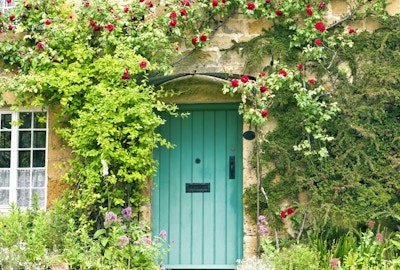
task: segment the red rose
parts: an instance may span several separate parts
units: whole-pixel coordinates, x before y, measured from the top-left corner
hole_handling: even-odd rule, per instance
[[[10,30],[10,32],[13,28],[13,26],[12,25],[8,25],[8,30]]]
[[[306,7],[308,10],[311,6],[311,4],[309,3],[308,4],[307,2]]]
[[[122,80],[128,80],[130,78],[128,70],[128,68],[126,68],[126,69],[122,76],[121,77]]]
[[[320,2],[319,7],[319,9],[325,9],[326,5],[324,2]]]
[[[15,19],[15,15],[10,15],[9,18],[10,22],[13,22]]]
[[[9,4],[13,1],[11,0],[10,0],[5,1]]]
[[[303,67],[303,65],[302,64],[298,64],[297,67],[298,69],[302,69]]]
[[[95,21],[94,20],[90,20],[90,24],[91,26],[95,26]]]
[[[312,9],[308,8],[307,7],[306,13],[308,16],[312,16],[313,12]]]
[[[44,49],[44,45],[41,41],[37,43],[37,47],[39,50],[43,50]]]
[[[50,25],[51,23],[51,21],[47,19],[45,22],[46,25]]]
[[[285,211],[281,211],[280,214],[280,215],[282,218],[286,218],[287,216]]]
[[[356,31],[352,28],[349,28],[348,33],[350,34],[352,34]]]
[[[124,11],[125,13],[129,12],[129,8],[128,7],[124,7]]]
[[[146,68],[147,64],[147,62],[145,61],[141,61],[139,64],[139,66],[141,69]]]
[[[194,36],[191,40],[191,43],[195,46],[197,42],[197,38],[195,37]]]
[[[287,214],[290,215],[294,213],[294,208],[288,208],[287,210]]]
[[[212,5],[213,7],[217,7],[219,5],[218,0],[212,0]]]
[[[171,12],[169,16],[171,19],[175,19],[177,17],[177,13],[174,11],[172,12]]]
[[[206,42],[208,37],[206,35],[202,34],[199,36],[199,40],[202,42]]]
[[[93,27],[94,31],[98,31],[102,28],[98,25],[94,25]]]
[[[267,75],[266,74],[265,72],[261,72],[259,75],[259,77],[263,77]]]
[[[187,13],[186,9],[182,8],[181,10],[180,8],[180,12],[181,16],[186,16],[187,14]]]
[[[245,75],[244,74],[241,78],[241,80],[243,83],[247,83],[249,81],[249,77]]]
[[[268,110],[262,110],[261,112],[261,116],[264,118],[268,116]]]
[[[326,28],[323,24],[322,22],[317,22],[315,25],[315,27],[318,31],[323,32],[327,29]]]
[[[260,92],[263,92],[261,93],[266,92],[267,88],[264,84],[263,86],[260,87]]]
[[[86,1],[84,4],[87,8],[88,7],[90,6],[90,3]]]
[[[282,16],[283,14],[284,13],[280,10],[275,10],[275,14],[278,16]]]
[[[239,83],[240,82],[236,79],[233,79],[231,82],[231,86],[235,88],[238,87]]]
[[[310,79],[309,82],[311,85],[314,85],[316,81],[314,80],[316,79]]]
[[[287,75],[287,72],[284,70],[280,70],[278,73],[278,74],[283,76],[284,77],[288,76]]]
[[[110,32],[112,32],[114,30],[114,26],[112,24],[108,24],[104,27]]]
[[[27,3],[24,3],[24,7],[29,10],[30,8],[31,10],[31,5]]]
[[[270,0],[266,0],[266,4],[270,4]]]
[[[176,27],[177,23],[177,21],[175,20],[173,20],[169,22],[169,26],[173,28],[174,27]]]
[[[152,1],[148,1],[147,3],[146,1],[146,5],[150,8],[154,7],[153,6],[153,5]]]
[[[315,42],[316,45],[319,46],[323,43],[322,42],[320,39],[316,39]]]
[[[250,2],[251,3],[247,3],[247,9],[250,10],[254,10],[256,7],[254,3]]]

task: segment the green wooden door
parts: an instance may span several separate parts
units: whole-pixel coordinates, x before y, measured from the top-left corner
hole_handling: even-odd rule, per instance
[[[190,116],[186,118],[179,118],[164,116],[167,122],[160,130],[161,134],[175,145],[174,149],[159,148],[155,152],[155,157],[159,162],[159,170],[154,180],[154,186],[152,196],[152,215],[153,233],[157,234],[162,230],[167,230],[168,240],[172,244],[172,248],[165,262],[167,269],[235,269],[236,260],[242,258],[243,238],[242,175],[242,120],[237,111],[237,104],[225,104],[221,105],[201,104],[202,105],[180,106],[181,110],[190,112]]]

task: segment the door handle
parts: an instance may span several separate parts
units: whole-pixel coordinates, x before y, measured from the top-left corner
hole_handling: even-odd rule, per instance
[[[229,156],[229,179],[235,179],[235,156]]]

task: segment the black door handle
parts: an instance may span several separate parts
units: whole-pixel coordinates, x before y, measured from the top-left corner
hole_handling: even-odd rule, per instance
[[[229,156],[229,179],[235,179],[235,156]]]

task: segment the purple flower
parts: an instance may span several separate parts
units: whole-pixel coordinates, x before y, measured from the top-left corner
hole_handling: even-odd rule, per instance
[[[152,240],[151,239],[147,237],[143,237],[142,240],[143,243],[150,245],[152,244]]]
[[[258,220],[261,222],[267,221],[266,220],[265,216],[261,215],[258,217]]]
[[[118,243],[120,247],[124,247],[129,244],[130,239],[126,236],[121,236],[118,241]]]
[[[160,237],[165,241],[167,237],[167,232],[165,230],[161,230],[159,234]]]
[[[105,219],[105,223],[109,225],[118,221],[117,216],[114,212],[110,212],[106,213]]]
[[[129,205],[128,207],[121,210],[121,212],[123,216],[123,217],[127,219],[132,218],[132,209]]]

